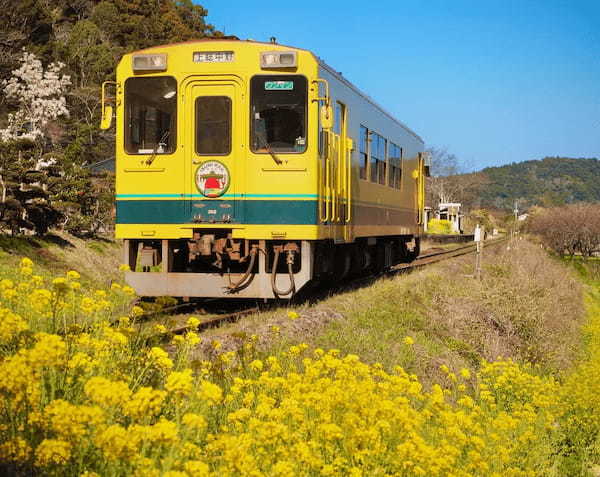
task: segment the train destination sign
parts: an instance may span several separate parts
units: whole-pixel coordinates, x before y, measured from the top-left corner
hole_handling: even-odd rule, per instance
[[[294,85],[293,81],[266,81],[265,84],[265,90],[293,90],[294,86]]]
[[[234,51],[207,51],[203,52],[193,52],[193,61],[196,62],[215,63],[232,62],[234,59]]]

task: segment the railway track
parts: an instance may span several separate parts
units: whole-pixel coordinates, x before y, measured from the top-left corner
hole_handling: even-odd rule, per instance
[[[410,263],[396,265],[396,266],[391,269],[391,274],[400,270],[415,269],[434,263],[459,256],[471,253],[476,250],[476,243],[471,243],[469,244],[448,250],[438,251],[431,253],[426,253],[421,255],[414,261]],[[497,245],[504,243],[509,239],[504,237],[502,238],[496,239],[485,242],[485,247]]]
[[[207,304],[222,301],[218,299],[206,299],[199,302],[189,302],[179,304],[148,313],[141,316],[144,318],[176,312],[180,313],[188,310],[199,317],[206,316],[201,322],[197,329],[200,331],[217,327],[223,324],[234,322],[247,315],[260,311],[261,306],[251,306],[231,311],[207,313],[204,308]],[[389,270],[380,274],[358,278],[350,283],[353,287],[362,286],[382,276],[392,276],[396,274],[409,272],[445,260],[473,253],[476,249],[476,245],[472,243],[447,250],[438,250],[434,252],[424,253],[411,263],[405,263],[394,266]],[[191,328],[183,323],[170,328],[168,335],[183,334]],[[508,240],[506,237],[485,242],[485,247],[500,245]],[[347,288],[348,284],[343,287]]]

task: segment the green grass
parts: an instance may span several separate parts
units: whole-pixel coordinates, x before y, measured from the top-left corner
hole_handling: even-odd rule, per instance
[[[584,281],[588,285],[600,288],[600,257],[595,257],[584,260],[582,257],[577,256],[570,258],[563,258],[562,261],[575,269]]]
[[[84,280],[100,286],[122,277],[118,270],[121,259],[121,244],[114,241],[108,240],[88,240],[80,239],[62,232],[53,232],[44,237],[0,235],[0,262],[7,267],[15,267],[24,256],[30,258],[40,270],[50,275],[60,275],[71,269],[77,270],[82,276]]]

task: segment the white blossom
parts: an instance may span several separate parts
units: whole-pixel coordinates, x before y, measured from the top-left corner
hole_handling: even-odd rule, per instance
[[[34,168],[36,171],[40,171],[49,167],[57,164],[57,160],[55,158],[51,157],[46,159],[42,157],[38,159],[37,160]]]
[[[45,71],[41,62],[34,54],[24,51],[21,61],[21,66],[12,72],[12,77],[2,83],[3,91],[6,98],[17,103],[18,111],[8,114],[8,126],[4,129],[0,129],[0,139],[4,142],[17,139],[29,139],[34,140],[43,136],[43,130],[48,121],[56,119],[60,116],[68,116],[69,112],[66,106],[66,99],[64,95],[67,88],[71,83],[69,75],[60,75],[61,68],[65,67],[63,63],[51,63]]]

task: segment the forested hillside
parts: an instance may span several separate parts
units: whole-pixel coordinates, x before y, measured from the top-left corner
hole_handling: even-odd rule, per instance
[[[114,156],[111,133],[99,131],[100,86],[103,81],[113,79],[113,72],[120,57],[126,52],[154,45],[220,35],[206,20],[207,11],[190,0],[157,0],[150,2],[135,0],[57,0],[52,2],[41,0],[0,0],[0,21],[2,28],[0,39],[0,228],[16,231],[30,229],[43,233],[50,226],[63,227],[74,233],[92,233],[110,226],[112,203],[112,178],[91,177],[86,166]]]
[[[538,205],[547,206],[578,202],[600,202],[600,161],[596,159],[553,157],[547,157],[541,160],[534,160],[497,167],[483,169],[482,173],[486,176],[489,182],[479,190],[482,203],[499,207],[511,207],[516,198],[523,206]]]
[[[492,167],[473,173],[432,178],[431,190],[435,191],[444,190],[445,200],[463,202],[468,208],[490,208],[511,210],[517,200],[521,211],[535,205],[548,207],[580,202],[600,202],[600,160],[592,158],[547,157],[540,160],[533,160],[496,167]],[[431,199],[435,203],[436,197]]]

